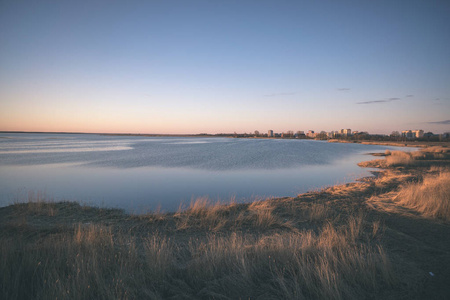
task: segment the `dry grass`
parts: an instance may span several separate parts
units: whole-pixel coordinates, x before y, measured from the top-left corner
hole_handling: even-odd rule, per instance
[[[376,160],[360,163],[359,166],[387,168],[385,175],[390,174],[375,181],[375,186],[382,182],[385,177],[387,180],[402,179],[398,176],[406,177],[399,181],[407,181],[402,186],[394,200],[398,204],[412,208],[428,217],[441,219],[446,221],[450,220],[450,170],[448,166],[450,161],[450,148],[442,146],[434,146],[411,152],[395,151],[385,150],[386,160]],[[409,174],[399,172],[406,166]],[[393,172],[401,175],[392,175]]]
[[[80,226],[71,233],[55,234],[32,242],[19,238],[3,239],[0,247],[1,257],[1,293],[5,299],[95,299],[101,294],[101,298],[127,298],[128,291],[124,284],[128,276],[134,272],[133,266],[138,265],[133,247],[129,246],[121,251],[116,251],[115,246],[125,241],[114,241],[110,230],[101,226]]]
[[[329,223],[317,234],[311,231],[268,235],[257,237],[233,233],[223,237],[212,235],[202,244],[191,244],[190,251],[193,256],[190,267],[189,278],[196,278],[189,284],[202,287],[202,295],[209,297],[225,295],[234,299],[240,298],[245,299],[264,295],[269,298],[282,299],[357,299],[383,285],[391,285],[394,281],[390,264],[382,248],[375,246],[362,245],[356,240],[362,236],[354,224],[362,224],[359,220],[351,219],[348,225],[343,228],[336,228]]]
[[[213,231],[220,231],[227,223],[227,215],[234,212],[235,204],[231,203],[228,205],[222,205],[219,203],[212,204],[208,198],[199,198],[194,201],[192,201],[188,209],[183,210],[181,206],[175,216],[177,230],[187,230],[193,228],[204,228]]]
[[[162,299],[174,297],[189,299],[229,298],[234,299],[264,298],[275,299],[360,299],[372,294],[382,287],[389,287],[396,282],[385,250],[373,239],[379,235],[378,224],[367,222],[362,214],[356,214],[342,223],[323,222],[325,225],[306,230],[293,230],[294,224],[286,225],[287,221],[280,221],[275,205],[270,201],[261,201],[246,205],[209,205],[200,199],[184,212],[152,218],[138,218],[122,215],[122,226],[106,224],[102,219],[106,211],[98,209],[99,217],[88,223],[59,223],[54,220],[73,219],[63,208],[70,209],[75,213],[91,213],[86,208],[68,203],[34,204],[46,210],[45,206],[54,206],[54,215],[37,214],[27,215],[28,207],[17,205],[6,209],[12,209],[15,214],[1,221],[0,246],[0,294],[2,299]],[[174,228],[163,233],[154,230],[134,231],[125,229],[139,226],[123,227],[127,222],[145,224],[151,220],[173,224]],[[318,204],[314,218],[326,215],[323,204],[313,203],[312,207]],[[229,227],[237,230],[221,230],[214,233],[208,228],[215,228],[231,216],[222,229]],[[186,226],[181,231],[178,222],[187,218]],[[26,218],[19,222],[14,218],[25,213]],[[116,211],[111,211],[111,218],[120,218]]]
[[[52,205],[47,205],[50,203],[54,203],[54,201],[46,192],[40,191],[36,191],[30,190],[24,195],[18,194],[14,200],[15,204],[24,206],[25,210],[30,214],[45,214],[51,216],[55,214],[54,210]]]
[[[407,184],[402,187],[396,199],[399,204],[407,206],[421,212],[424,216],[441,219],[446,221],[450,221],[450,171],[441,171],[437,174],[431,174],[424,177],[422,181]],[[437,168],[433,168],[430,172],[436,172]]]
[[[450,149],[445,147],[436,146],[432,147],[424,148],[418,151],[409,152],[397,151],[392,151],[386,150],[385,152],[386,158],[385,162],[387,167],[404,166],[412,167],[419,166],[430,166],[434,161],[439,160],[446,160],[450,159]]]
[[[309,208],[308,213],[309,221],[312,222],[318,221],[322,221],[327,219],[331,213],[330,209],[326,204],[322,203],[315,203]]]
[[[180,208],[174,216],[177,230],[185,231],[190,230],[206,229],[213,232],[217,232],[227,230],[234,230],[249,226],[255,229],[263,230],[271,228],[288,228],[295,230],[292,223],[286,220],[281,219],[274,211],[276,206],[270,201],[265,201],[257,200],[248,205],[239,205],[233,201],[229,204],[213,203],[207,198],[199,198],[194,201],[192,201],[188,209],[184,210]]]
[[[450,148],[441,146],[431,146],[433,147],[428,147],[421,150],[422,151],[428,153],[439,153],[443,154],[448,153],[450,152]]]
[[[386,157],[386,164],[389,166],[399,166],[397,165],[409,166],[415,164],[417,159],[418,158],[423,156],[421,152],[420,151],[414,152],[393,151],[391,151],[389,156]]]

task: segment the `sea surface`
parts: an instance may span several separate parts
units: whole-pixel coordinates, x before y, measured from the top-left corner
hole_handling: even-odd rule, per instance
[[[207,197],[213,202],[228,202],[232,200],[239,202],[248,202],[271,197],[286,197],[332,185],[350,182],[362,177],[371,175],[370,170],[358,167],[357,162],[373,159],[367,152],[383,152],[387,149],[400,149],[393,147],[304,140],[258,139],[236,139],[232,138],[116,136],[81,134],[50,134],[0,133],[0,207],[16,202],[28,201],[40,195],[54,201],[69,200],[95,206],[121,208],[133,213],[143,213],[154,210],[173,211],[188,206],[191,201],[201,197]]]

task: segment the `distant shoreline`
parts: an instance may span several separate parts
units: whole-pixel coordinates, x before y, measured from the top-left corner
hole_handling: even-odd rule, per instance
[[[224,137],[222,136],[213,135],[207,134],[149,134],[127,133],[98,133],[76,132],[45,132],[23,131],[0,131],[0,134],[4,133],[25,134],[78,134],[93,135],[116,136],[137,136],[160,137],[165,137],[163,136],[172,137]]]
[[[360,140],[362,141],[352,140],[349,141],[347,140],[331,139],[327,142],[334,143],[353,143],[369,145],[393,146],[398,147],[411,147],[424,148],[428,147],[439,146],[450,147],[450,142],[438,142],[416,141],[398,141],[400,142],[392,141],[376,141]]]
[[[150,134],[128,133],[97,133],[75,132],[44,132],[22,131],[0,131],[0,134],[4,133],[23,134],[82,134],[91,135],[114,136],[126,136],[149,137],[194,137],[199,138],[203,137],[216,138],[233,138],[256,139],[271,139],[294,140],[317,140],[311,138],[301,139],[293,138],[271,137],[255,137],[251,136],[245,137],[240,136],[236,137],[232,134],[225,133],[223,134],[208,134],[204,133],[196,134]],[[393,147],[413,147],[422,148],[438,146],[450,147],[450,142],[428,141],[384,141],[362,140],[353,140],[331,139],[326,140],[321,140],[331,143],[352,143],[368,145],[395,146]]]

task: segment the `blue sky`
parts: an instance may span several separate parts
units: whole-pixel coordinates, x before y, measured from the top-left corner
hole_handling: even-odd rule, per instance
[[[0,130],[159,133],[237,132],[303,130],[327,131],[348,128],[376,133],[389,133],[394,130],[421,129],[438,133],[450,130],[450,1],[325,1],[170,1],[0,1]]]

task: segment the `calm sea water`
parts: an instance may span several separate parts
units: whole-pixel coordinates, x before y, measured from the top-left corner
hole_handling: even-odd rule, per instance
[[[29,193],[45,193],[48,198],[56,200],[73,200],[92,205],[122,208],[130,212],[140,213],[160,208],[164,211],[176,211],[182,202],[185,206],[198,197],[207,197],[214,201],[228,202],[234,197],[239,203],[269,197],[291,196],[326,186],[353,181],[357,178],[370,175],[369,170],[357,167],[357,162],[372,159],[364,153],[381,152],[392,147],[368,145],[331,143],[306,140],[285,140],[214,138],[137,137],[108,136],[77,134],[0,134],[0,207],[19,201],[27,201]]]

